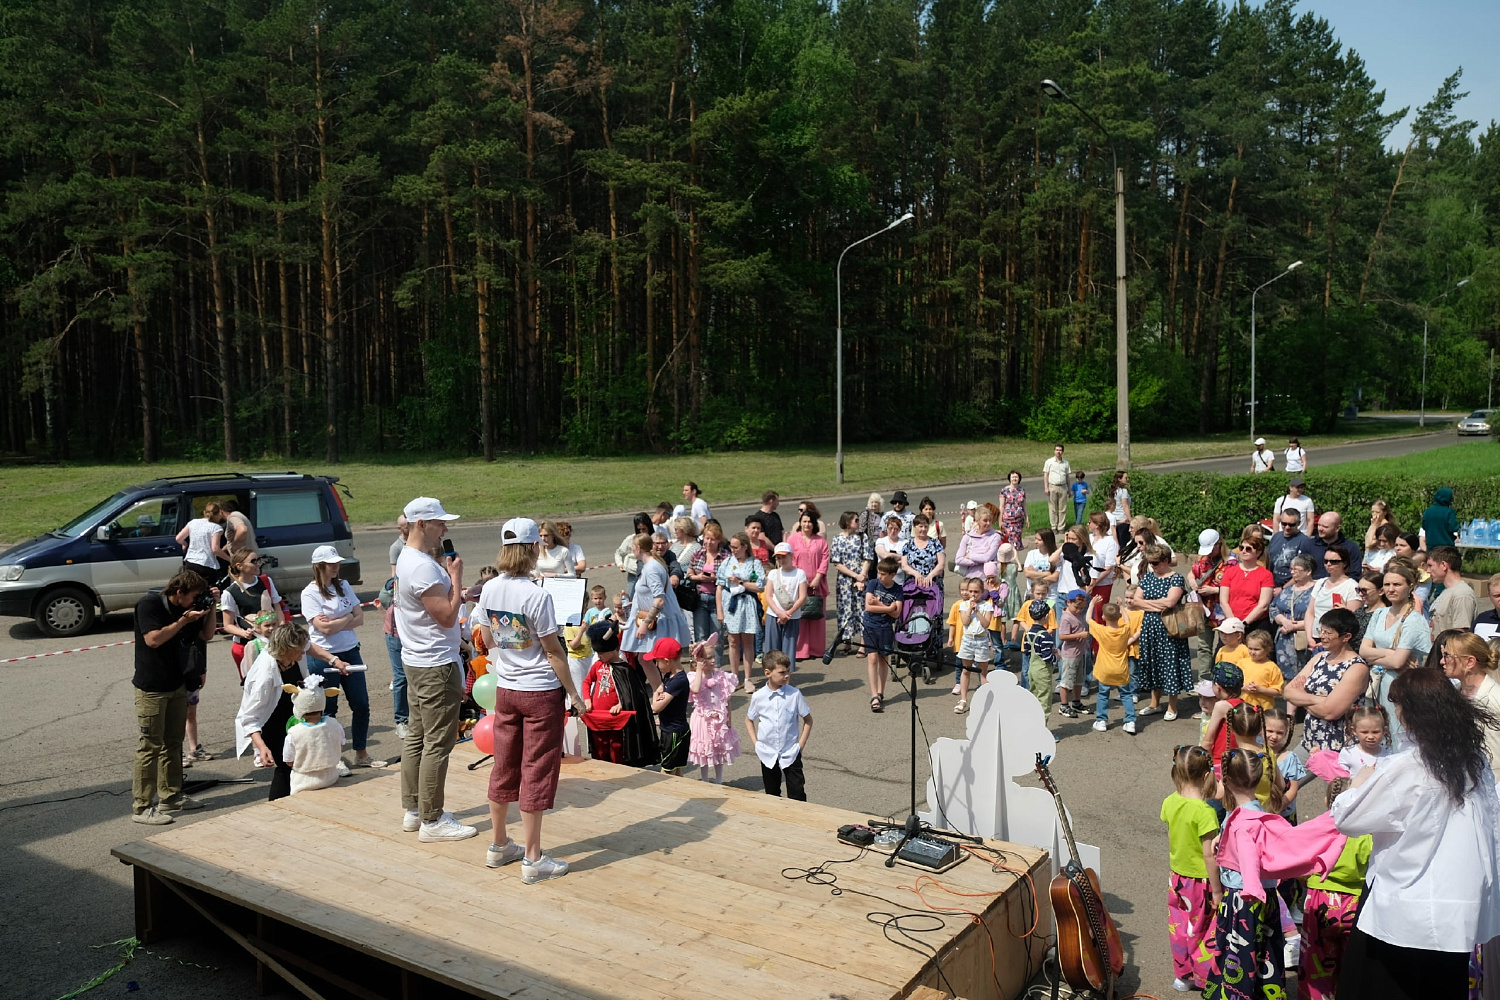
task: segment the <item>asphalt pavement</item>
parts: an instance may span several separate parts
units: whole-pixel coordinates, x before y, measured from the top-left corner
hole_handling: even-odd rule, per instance
[[[0,978],[0,997],[59,998],[115,963],[113,943],[133,933],[131,871],[109,856],[110,849],[153,832],[130,822],[130,759],[134,750],[131,646],[119,645],[70,655],[0,663],[5,685],[0,747],[8,764],[0,788],[0,875],[11,899],[0,915],[0,948],[12,958]],[[1181,720],[1143,719],[1139,736],[1091,732],[1089,718],[1051,721],[1060,742],[1053,770],[1082,841],[1100,846],[1106,900],[1120,927],[1128,963],[1120,995],[1141,991],[1165,997],[1172,981],[1165,926],[1166,841],[1157,810],[1171,787],[1167,775],[1172,747],[1197,738],[1190,707]],[[841,656],[828,666],[804,662],[794,679],[813,706],[815,724],[806,760],[809,799],[869,816],[903,818],[909,806],[909,699],[892,685],[885,714],[869,713],[863,660]],[[257,997],[252,964],[228,942],[172,940],[143,953],[93,995],[123,994],[132,982],[147,999]],[[198,713],[202,741],[218,757],[188,770],[188,779],[254,777],[252,785],[226,785],[201,793],[207,808],[180,821],[191,822],[264,800],[267,776],[233,755],[233,720],[239,696],[226,642],[210,646],[210,675]],[[374,614],[359,631],[370,670],[372,713],[371,752],[378,757],[400,753],[391,717],[388,661]],[[132,637],[129,615],[112,615],[85,639],[69,644],[45,638],[26,620],[0,622],[0,661],[76,645],[120,644]],[[940,736],[964,737],[964,717],[953,715],[950,683],[916,686],[920,713],[919,749]],[[1311,456],[1314,464],[1403,455],[1452,443],[1450,432],[1333,447]],[[575,538],[591,563],[607,562],[631,525],[627,514],[574,519]],[[459,522],[452,533],[472,577],[494,555],[499,525]],[[956,510],[963,501],[993,499],[1000,482],[908,489],[914,502],[929,494],[943,511]],[[366,592],[374,592],[391,529],[358,532]],[[760,788],[753,753],[726,769],[726,780],[743,788]],[[826,520],[864,504],[864,494],[816,498]],[[1238,471],[1249,462],[1245,459],[1205,460],[1175,466]],[[725,525],[738,524],[753,506],[713,507]],[[400,816],[395,770],[381,774],[391,785],[392,822]],[[617,569],[592,573],[614,590],[623,582]],[[925,751],[918,758],[918,799],[928,774]],[[661,498],[677,502],[681,483],[663,483]],[[746,698],[737,694],[732,707],[738,725]],[[441,483],[413,488],[442,497]],[[477,863],[486,842],[483,830],[474,842]],[[345,905],[358,907],[352,888]],[[830,856],[838,856],[830,830]]]

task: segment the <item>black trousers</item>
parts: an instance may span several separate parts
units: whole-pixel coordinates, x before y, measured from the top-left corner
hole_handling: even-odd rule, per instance
[[[1435,952],[1402,947],[1390,944],[1368,935],[1356,926],[1349,935],[1341,964],[1337,1000],[1461,1000],[1468,996],[1468,954],[1455,952]]]
[[[802,762],[799,751],[798,757],[790,765],[783,767],[778,763],[776,767],[769,768],[762,764],[761,768],[764,787],[766,794],[781,797],[783,775],[785,775],[788,799],[807,801],[805,790],[805,781]]]

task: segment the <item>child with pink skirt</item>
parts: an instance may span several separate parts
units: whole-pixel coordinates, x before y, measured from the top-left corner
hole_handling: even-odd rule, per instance
[[[723,767],[734,761],[740,754],[739,738],[731,720],[730,697],[736,689],[736,676],[718,669],[714,652],[718,637],[716,633],[692,646],[692,665],[688,675],[692,712],[689,722],[690,737],[689,762],[700,767],[700,780],[707,781],[709,768],[713,768],[715,783],[723,784]]]

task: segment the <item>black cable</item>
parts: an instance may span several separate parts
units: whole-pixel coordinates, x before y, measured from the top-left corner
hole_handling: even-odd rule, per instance
[[[116,797],[133,792],[131,788],[126,788],[118,791],[112,791],[105,789],[95,789],[84,793],[61,797],[32,800],[9,804],[0,807],[0,811],[4,811],[31,806],[68,802],[78,800],[96,795],[106,795]]]
[[[896,909],[910,911],[904,914],[881,911],[866,912],[866,920],[881,927],[883,936],[890,943],[934,960],[934,969],[950,995],[957,995],[942,969],[937,948],[913,935],[934,933],[946,929],[946,921],[936,913],[927,912],[857,889],[845,889],[837,885],[837,875],[827,870],[830,865],[849,864],[859,860],[868,852],[865,848],[861,848],[853,858],[826,860],[810,868],[787,867],[781,870],[782,877],[792,881],[804,881],[810,884],[829,887],[831,895],[838,896],[848,893],[876,900]],[[930,922],[930,926],[915,926],[913,922]],[[899,940],[892,935],[893,931],[906,940]]]

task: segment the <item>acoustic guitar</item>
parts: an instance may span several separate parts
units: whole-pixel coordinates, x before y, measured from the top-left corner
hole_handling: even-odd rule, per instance
[[[1082,865],[1062,798],[1048,769],[1048,759],[1038,752],[1035,767],[1043,785],[1054,798],[1070,858],[1050,883],[1050,898],[1058,931],[1057,954],[1063,976],[1073,989],[1094,991],[1107,1000],[1113,1000],[1115,979],[1123,971],[1123,950],[1116,927],[1105,906],[1097,873]]]

